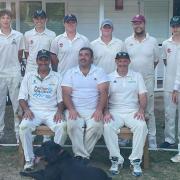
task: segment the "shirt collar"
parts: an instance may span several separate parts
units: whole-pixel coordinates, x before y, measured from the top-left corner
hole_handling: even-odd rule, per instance
[[[34,35],[39,34],[47,34],[45,35],[49,34],[47,32],[47,28],[45,28],[43,32],[40,33],[36,31],[35,27],[33,30],[33,33]]]
[[[146,35],[144,39],[142,40],[144,41],[148,39],[150,38],[148,37],[150,37],[148,33],[146,33]],[[135,33],[134,32],[132,36],[136,42],[137,39],[135,37]]]
[[[52,71],[51,69],[49,73],[44,79],[41,79],[40,75],[39,75],[38,71],[34,72],[34,74],[39,80],[43,80],[48,78],[51,77],[53,72]]]
[[[96,70],[96,66],[93,64],[91,64],[91,67],[89,72],[88,75],[94,73]],[[83,74],[82,73],[80,69],[79,66],[76,66],[74,70],[75,73]]]
[[[114,77],[117,78],[129,77],[132,76],[132,71],[130,70],[128,70],[128,74],[127,72],[126,76],[120,76],[117,71],[116,69],[114,72]]]
[[[11,31],[9,35],[8,36],[8,37],[14,34],[15,34],[15,29],[14,31],[11,27]],[[2,31],[0,28],[0,34],[6,36]]]
[[[80,35],[77,31],[76,34],[73,40],[80,38]],[[66,31],[62,34],[65,38],[69,39],[68,38]]]

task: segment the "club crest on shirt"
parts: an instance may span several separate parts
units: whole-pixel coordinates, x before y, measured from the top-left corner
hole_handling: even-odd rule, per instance
[[[30,44],[33,44],[33,40],[30,40]]]
[[[59,46],[60,47],[62,48],[63,47],[63,43],[60,43]]]
[[[16,45],[16,40],[14,38],[12,41],[12,46],[13,44]]]
[[[113,83],[117,83],[116,79],[115,81],[114,79]]]
[[[130,44],[129,45],[129,46],[133,46],[135,44],[132,43]]]
[[[167,53],[171,53],[171,49],[169,47],[167,50]]]

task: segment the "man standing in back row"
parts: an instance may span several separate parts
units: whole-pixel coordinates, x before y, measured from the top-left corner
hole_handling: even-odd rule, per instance
[[[55,32],[52,31],[46,28],[47,17],[45,11],[43,10],[36,10],[34,13],[33,18],[33,22],[35,26],[32,30],[25,32],[25,36],[24,34],[25,40],[25,54],[27,61],[26,69],[26,73],[29,72],[33,71],[36,72],[38,67],[36,61],[36,57],[39,50],[44,49],[49,51],[50,49],[51,43],[52,41],[56,36]]]
[[[114,29],[113,22],[109,19],[104,19],[101,24],[100,31],[101,29],[101,36],[97,39],[91,42],[92,47],[94,54],[94,64],[98,66],[103,68],[107,74],[111,73],[112,72],[116,69],[116,65],[114,61],[115,55],[116,57],[117,52],[122,51],[123,46],[123,42],[119,39],[115,38],[112,34]]]
[[[134,32],[132,36],[128,37],[125,41],[125,47],[130,57],[131,61],[130,68],[134,69],[133,70],[141,73],[145,82],[145,84],[147,88],[148,93],[147,94],[148,101],[146,111],[146,117],[148,120],[147,124],[148,126],[148,135],[149,147],[155,149],[157,148],[156,137],[156,125],[154,111],[154,82],[155,78],[154,74],[154,70],[159,60],[159,49],[157,41],[154,37],[149,36],[149,35],[145,30],[145,17],[141,15],[137,15],[133,17],[131,21]]]
[[[14,123],[17,142],[18,142],[19,138],[19,118],[17,117],[17,113],[19,105],[18,100],[17,101],[18,96],[21,78],[20,63],[22,59],[22,57],[24,46],[23,36],[22,33],[16,31],[11,28],[12,14],[9,10],[4,10],[0,11],[0,25],[1,29],[0,30],[0,63],[1,61],[0,70],[0,93],[1,91],[0,100],[0,139],[2,138],[4,134],[3,130],[5,125],[4,124],[4,118],[6,103],[7,94],[9,91],[9,95],[11,100],[14,113]]]
[[[172,36],[168,39],[163,42],[162,47],[162,58],[166,67],[165,76],[164,89],[164,93],[165,123],[165,128],[164,132],[165,140],[160,146],[162,148],[169,148],[174,145],[175,145],[176,139],[175,126],[176,114],[176,110],[178,110],[178,139],[180,143],[180,140],[180,104],[177,104],[172,101],[172,95],[173,93],[176,74],[176,71],[180,56],[180,16],[176,16],[172,18],[171,17],[170,24],[172,31]],[[174,157],[172,160],[173,162],[178,161],[178,158]],[[179,143],[178,147],[180,153],[180,144]],[[178,93],[177,94],[179,99],[180,98],[179,93]],[[179,161],[180,163],[180,158]]]
[[[54,39],[52,43],[51,49],[52,55],[52,68],[53,70],[58,72],[62,75],[69,69],[77,65],[78,65],[78,56],[79,50],[83,47],[88,47],[89,45],[89,41],[86,37],[82,35],[77,32],[77,20],[76,16],[72,14],[69,14],[64,17],[64,22],[65,32],[62,34],[61,34]]]

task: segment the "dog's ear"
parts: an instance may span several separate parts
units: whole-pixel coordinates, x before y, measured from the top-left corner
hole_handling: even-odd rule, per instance
[[[52,141],[47,141],[49,142],[45,142],[42,146],[44,148],[44,152],[45,156],[44,156],[46,161],[49,163],[53,163],[53,162],[57,161],[57,158],[59,154],[62,150],[63,149],[60,145],[55,143]]]

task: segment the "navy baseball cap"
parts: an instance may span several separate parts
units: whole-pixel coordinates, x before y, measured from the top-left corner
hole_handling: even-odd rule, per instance
[[[64,18],[64,23],[71,21],[77,22],[77,19],[75,15],[71,14],[67,14]]]
[[[50,59],[50,51],[48,51],[44,49],[43,49],[39,51],[38,50],[37,59],[44,58]]]
[[[115,59],[126,58],[124,59],[129,59],[130,60],[129,54],[126,52],[118,52],[116,55]]]
[[[42,10],[36,10],[33,15],[33,18],[39,18],[37,17],[46,18],[47,17],[45,11],[41,9]]]
[[[180,16],[176,16],[172,17],[170,21],[170,25],[171,27],[176,26],[180,26]]]

